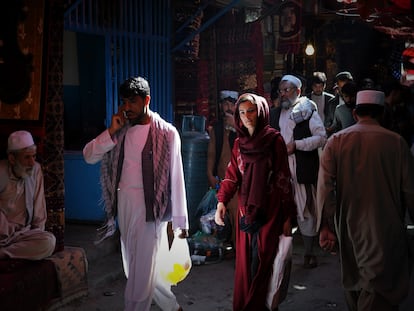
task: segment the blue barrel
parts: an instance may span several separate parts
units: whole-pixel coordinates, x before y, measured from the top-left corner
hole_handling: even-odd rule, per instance
[[[198,221],[195,216],[198,205],[209,188],[207,176],[207,153],[209,137],[205,129],[205,118],[202,116],[183,116],[183,122],[181,134],[183,166],[186,190],[188,212],[189,216],[190,232],[194,232],[198,227]]]

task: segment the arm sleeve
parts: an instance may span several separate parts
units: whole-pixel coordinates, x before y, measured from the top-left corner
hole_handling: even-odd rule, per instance
[[[175,128],[169,133],[170,149],[170,160],[171,168],[170,166],[171,189],[172,218],[173,231],[179,228],[184,229],[189,229],[188,212],[187,205],[185,184],[183,167],[181,149],[181,140],[179,134]]]
[[[44,190],[44,178],[40,164],[36,164],[36,179],[34,191],[33,196],[33,217],[31,225],[31,229],[40,229],[44,231],[47,218],[47,214],[45,197]]]
[[[315,111],[309,120],[309,128],[311,132],[312,136],[307,137],[300,140],[295,141],[297,150],[306,151],[311,151],[324,146],[327,140],[327,136],[325,128],[319,114]]]
[[[339,114],[337,108],[335,108],[333,121],[331,127],[331,132],[333,133],[337,132],[342,129],[341,121],[340,120],[338,114]]]
[[[98,162],[103,158],[104,154],[113,149],[116,144],[116,141],[114,142],[111,137],[108,130],[106,130],[103,132],[93,140],[86,144],[83,150],[83,154],[85,161],[89,164],[94,164]]]
[[[332,229],[336,207],[336,194],[335,196],[336,188],[336,163],[333,146],[335,137],[333,136],[327,143],[322,153],[320,163],[317,187],[317,226],[318,230],[321,224],[327,224]]]

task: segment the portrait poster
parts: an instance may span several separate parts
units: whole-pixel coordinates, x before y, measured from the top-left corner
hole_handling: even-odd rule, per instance
[[[300,50],[301,19],[302,11],[302,4],[301,0],[291,0],[283,2],[280,6],[279,11],[279,38],[277,46],[277,51],[282,54],[293,53],[298,53]]]

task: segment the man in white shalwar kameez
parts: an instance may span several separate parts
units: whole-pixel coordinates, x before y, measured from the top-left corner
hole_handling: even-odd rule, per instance
[[[270,113],[270,125],[279,130],[286,144],[288,153],[288,158],[292,179],[295,200],[297,207],[297,217],[298,225],[305,245],[304,262],[304,268],[314,268],[317,264],[316,257],[313,250],[313,246],[317,243],[316,214],[316,184],[319,162],[318,149],[324,146],[327,138],[324,125],[317,111],[317,107],[315,103],[304,96],[300,96],[302,84],[299,78],[292,75],[286,75],[281,78],[279,85],[279,95],[281,106],[272,109]]]
[[[45,226],[47,219],[46,201],[44,191],[44,179],[41,165],[36,161],[37,149],[32,136],[29,132],[21,130],[11,133],[8,139],[7,159],[0,161],[0,259],[11,258],[15,258],[31,260],[40,260],[49,256],[55,251],[56,238],[52,233],[45,230]]]
[[[167,226],[168,221],[172,220],[173,230],[181,229],[180,239],[187,237],[188,221],[185,187],[181,153],[181,143],[179,135],[174,126],[163,120],[160,116],[149,109],[150,91],[148,82],[140,77],[127,79],[119,88],[123,104],[112,118],[111,126],[97,137],[86,145],[83,151],[86,162],[92,164],[102,160],[102,176],[103,194],[106,205],[108,235],[114,231],[114,219],[116,215],[121,235],[121,249],[124,269],[127,280],[125,292],[125,311],[149,311],[153,299],[162,310],[169,311],[182,310],[171,290],[171,285],[159,276],[159,269],[163,262],[158,256],[160,247],[168,247]]]

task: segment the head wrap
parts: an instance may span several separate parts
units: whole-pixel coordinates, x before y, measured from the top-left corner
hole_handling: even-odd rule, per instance
[[[240,137],[250,136],[248,132],[247,128],[245,128],[240,118],[239,109],[239,105],[243,102],[249,101],[257,106],[258,115],[257,117],[257,121],[255,129],[255,133],[257,133],[262,130],[263,130],[265,126],[269,125],[269,107],[267,102],[265,98],[261,96],[255,94],[249,93],[243,93],[239,98],[236,103],[236,110],[234,115],[235,123],[235,127],[237,132]]]
[[[246,93],[241,95],[236,103],[235,120],[235,125],[238,135],[239,147],[241,158],[245,166],[244,174],[240,188],[240,197],[241,210],[245,217],[245,224],[258,224],[264,213],[267,202],[268,180],[269,171],[272,170],[268,163],[271,163],[272,155],[276,137],[280,135],[275,129],[270,127],[269,122],[269,108],[266,99],[261,96],[250,93]],[[240,118],[239,109],[240,104],[248,101],[257,106],[257,121],[253,135],[250,135],[247,129],[243,124]]]

